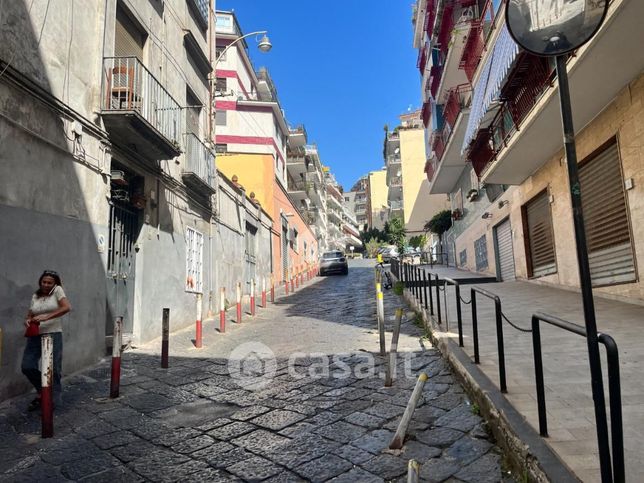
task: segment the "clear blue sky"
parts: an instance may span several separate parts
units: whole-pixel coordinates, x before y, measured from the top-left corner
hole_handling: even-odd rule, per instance
[[[398,115],[420,104],[420,81],[416,63],[417,52],[412,47],[411,0],[347,0],[340,2],[301,0],[216,0],[217,10],[234,10],[244,33],[267,29],[274,48],[267,54],[260,54],[253,39],[249,39],[250,54],[256,69],[265,65],[274,80],[282,106],[291,125],[305,124],[310,142],[317,142],[322,162],[329,167],[346,190],[362,175],[382,167],[383,125],[388,124],[391,129],[398,123]]]

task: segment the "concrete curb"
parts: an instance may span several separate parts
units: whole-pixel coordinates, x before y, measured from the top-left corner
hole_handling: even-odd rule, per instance
[[[455,375],[472,400],[478,405],[496,440],[496,444],[501,447],[507,457],[507,462],[516,479],[538,482],[577,482],[581,481],[503,395],[500,391],[470,358],[468,354],[450,337],[441,335],[434,320],[418,303],[409,292],[405,290],[404,297],[410,307],[422,316],[426,330],[432,343],[441,353],[451,367]]]

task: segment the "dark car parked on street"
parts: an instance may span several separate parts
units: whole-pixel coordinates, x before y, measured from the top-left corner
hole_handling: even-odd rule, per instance
[[[330,251],[323,253],[320,263],[320,274],[321,276],[333,273],[339,273],[343,275],[348,275],[348,264],[345,255],[340,251]]]

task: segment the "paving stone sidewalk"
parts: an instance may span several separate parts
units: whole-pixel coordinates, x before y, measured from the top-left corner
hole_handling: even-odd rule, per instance
[[[377,349],[373,318],[374,305],[360,302],[373,290],[373,271],[367,261],[352,264],[350,276],[318,279],[290,297],[260,312],[254,319],[232,327],[227,335],[211,336],[205,348],[199,351],[190,346],[191,330],[172,334],[170,369],[161,369],[157,342],[124,353],[121,398],[109,401],[109,360],[65,380],[64,407],[55,411],[55,439],[41,440],[39,415],[23,410],[30,396],[19,397],[0,406],[0,481],[8,481],[336,481],[406,481],[407,460],[414,458],[422,464],[421,476],[424,481],[481,482],[511,481],[502,471],[500,455],[481,420],[437,351],[429,346],[410,319],[403,324],[402,348],[394,388],[383,388],[383,358],[367,349]],[[429,375],[402,451],[387,449],[420,371]],[[253,360],[240,359],[242,379],[230,375],[229,356],[241,343],[263,341],[275,355],[274,359],[260,354]],[[390,292],[387,296],[388,325],[396,303]],[[267,366],[276,372],[270,379],[266,377]],[[307,342],[302,334],[314,334]],[[319,350],[335,346],[338,350]]]

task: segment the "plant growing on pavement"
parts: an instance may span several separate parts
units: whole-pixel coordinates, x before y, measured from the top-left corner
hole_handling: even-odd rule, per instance
[[[396,296],[402,297],[404,292],[404,283],[400,281],[396,281],[393,287],[393,291]]]

